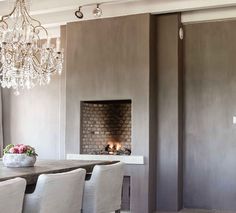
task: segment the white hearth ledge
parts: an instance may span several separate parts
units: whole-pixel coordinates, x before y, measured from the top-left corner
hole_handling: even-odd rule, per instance
[[[70,160],[93,160],[110,161],[120,161],[126,164],[130,164],[143,165],[144,163],[144,157],[142,156],[137,156],[129,155],[131,156],[115,155],[97,155],[79,154],[67,154],[67,159]]]

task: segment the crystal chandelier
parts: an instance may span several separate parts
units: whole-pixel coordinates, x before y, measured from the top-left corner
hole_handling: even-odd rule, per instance
[[[60,47],[60,40],[56,39],[56,48],[51,44],[51,40],[46,29],[42,25],[40,21],[36,20],[29,15],[28,9],[28,5],[26,5],[26,0],[16,0],[14,8],[10,14],[2,16],[0,20],[0,83],[3,88],[12,88],[15,95],[20,95],[19,90],[25,88],[29,89],[37,85],[45,85],[50,83],[51,76],[56,73],[61,74],[63,66],[63,51]],[[48,39],[43,44],[42,35]]]

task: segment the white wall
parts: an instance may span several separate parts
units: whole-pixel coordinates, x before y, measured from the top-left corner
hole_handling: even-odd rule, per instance
[[[236,19],[236,7],[229,7],[227,8],[221,8],[205,10],[191,11],[182,13],[182,17],[181,17],[183,25],[184,24],[195,23],[202,22],[217,21],[229,19]]]
[[[53,78],[50,85],[42,87],[39,86],[30,90],[23,91],[18,97],[14,95],[11,90],[3,89],[3,118],[4,140],[5,144],[13,143],[14,144],[21,143],[30,145],[35,147],[40,159],[60,159],[60,124],[61,126],[60,117],[60,112],[61,100],[60,79],[58,76],[53,76]]]

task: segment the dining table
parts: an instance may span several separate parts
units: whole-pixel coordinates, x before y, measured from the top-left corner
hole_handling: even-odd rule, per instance
[[[29,186],[34,186],[36,183],[39,175],[44,174],[49,174],[66,172],[80,168],[81,168],[85,169],[87,173],[91,173],[95,165],[107,165],[115,163],[114,161],[99,161],[77,160],[37,160],[37,161],[34,167],[16,168],[11,168],[5,167],[2,161],[0,159],[0,182],[3,181],[18,177],[24,178],[26,180],[28,188],[32,188]]]

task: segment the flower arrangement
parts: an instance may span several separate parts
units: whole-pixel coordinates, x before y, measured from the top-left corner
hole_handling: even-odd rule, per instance
[[[36,153],[34,148],[28,145],[20,144],[15,145],[11,144],[7,145],[3,151],[4,151],[4,154],[25,154],[30,157],[35,156],[37,156],[37,153]]]

